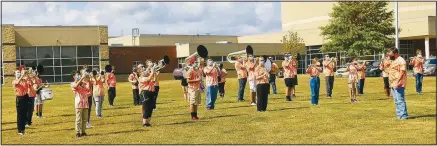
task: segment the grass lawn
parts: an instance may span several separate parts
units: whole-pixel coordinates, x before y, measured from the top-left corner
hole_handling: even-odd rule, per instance
[[[94,127],[86,130],[89,136],[78,139],[75,137],[74,123],[75,119],[74,98],[69,85],[51,85],[55,96],[54,100],[44,103],[44,113],[45,119],[35,119],[32,127],[26,129],[27,135],[21,136],[17,135],[15,99],[11,85],[4,85],[2,95],[2,144],[436,144],[436,77],[424,77],[423,95],[416,95],[415,91],[414,78],[409,77],[406,93],[408,112],[411,119],[404,121],[395,120],[395,106],[392,98],[386,98],[383,94],[383,83],[381,78],[367,78],[364,91],[366,95],[357,97],[360,102],[354,104],[350,103],[346,78],[336,78],[333,99],[327,99],[325,93],[325,81],[321,79],[320,97],[319,106],[310,106],[310,91],[308,83],[308,76],[300,75],[296,93],[297,97],[291,102],[285,102],[284,85],[282,78],[277,80],[279,95],[269,95],[268,112],[262,113],[256,112],[256,106],[249,106],[249,102],[236,102],[238,83],[235,78],[228,78],[226,85],[226,94],[224,99],[217,99],[216,110],[210,111],[205,110],[205,94],[202,94],[202,105],[199,109],[200,120],[195,122],[191,121],[188,105],[183,99],[180,81],[170,80],[160,82],[161,87],[158,99],[158,110],[153,113],[152,128],[143,128],[141,122],[140,108],[132,105],[132,92],[130,84],[125,82],[117,84],[117,96],[115,100],[115,107],[109,107],[107,97],[105,97],[102,120],[95,116],[94,104],[92,111],[91,120]],[[244,99],[248,99],[248,85],[247,85]]]

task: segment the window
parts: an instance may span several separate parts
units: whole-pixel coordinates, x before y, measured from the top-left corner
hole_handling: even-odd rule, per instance
[[[215,62],[222,62],[222,56],[210,56],[210,60],[211,59]]]
[[[72,81],[71,73],[78,70],[80,68],[85,64],[86,64],[93,68],[99,68],[99,50],[98,46],[40,46],[36,47],[17,47],[16,51],[17,55],[17,60],[16,62],[17,66],[23,64],[28,67],[40,65],[44,65],[44,72],[41,76],[42,80],[51,83],[55,82],[58,83],[67,83]]]

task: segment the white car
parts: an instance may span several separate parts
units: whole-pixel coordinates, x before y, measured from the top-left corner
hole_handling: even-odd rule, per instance
[[[346,72],[347,68],[341,68],[337,69],[337,71],[335,72],[335,76],[338,77],[347,77],[348,76],[348,72]]]

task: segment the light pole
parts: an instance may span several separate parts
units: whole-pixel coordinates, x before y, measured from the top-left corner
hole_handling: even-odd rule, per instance
[[[396,41],[395,44],[397,49],[401,49],[399,47],[399,20],[398,5],[398,1],[395,1],[395,26],[396,24],[395,28],[396,26],[395,35],[396,33],[395,40]]]

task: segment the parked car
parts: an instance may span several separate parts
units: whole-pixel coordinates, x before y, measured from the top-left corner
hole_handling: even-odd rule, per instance
[[[379,68],[380,61],[372,61],[368,64],[370,65],[367,65],[366,72],[366,76],[369,77],[380,77],[382,72]]]
[[[424,75],[427,76],[436,75],[437,71],[436,73],[436,67],[437,59],[435,58],[431,58],[433,59],[429,59],[425,61],[424,66]]]
[[[348,72],[346,72],[347,68],[345,67],[344,67],[337,69],[337,71],[335,72],[335,76],[338,77],[347,77],[348,76]]]

